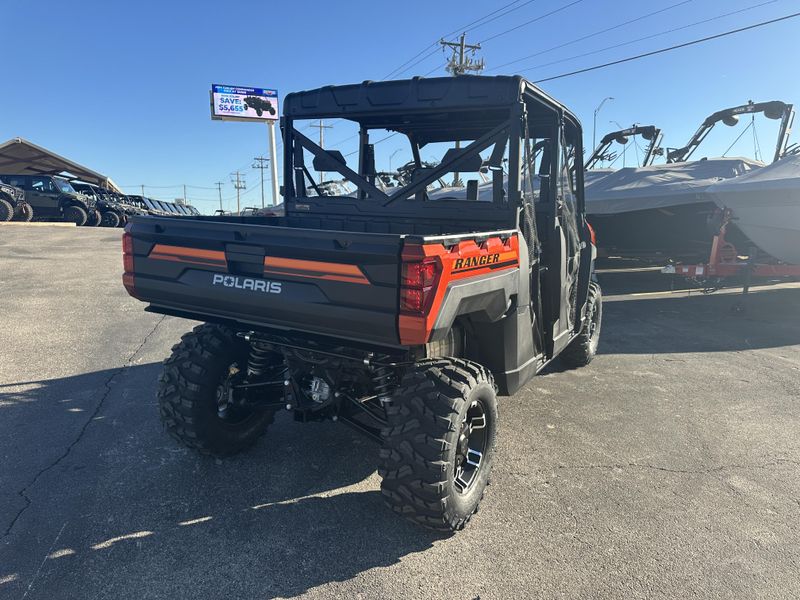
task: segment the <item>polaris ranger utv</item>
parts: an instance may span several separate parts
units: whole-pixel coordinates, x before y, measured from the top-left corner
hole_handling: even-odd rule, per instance
[[[32,217],[32,210],[25,200],[25,193],[23,189],[11,185],[5,184],[0,181],[0,222],[13,220],[24,221],[30,221]]]
[[[478,507],[492,467],[498,415],[497,394],[513,394],[557,355],[570,367],[588,364],[596,353],[601,321],[601,293],[593,275],[595,248],[584,214],[581,126],[566,108],[520,77],[463,76],[455,78],[416,79],[329,87],[288,95],[283,116],[285,217],[237,217],[133,218],[123,237],[125,288],[152,312],[206,321],[182,338],[165,361],[157,392],[161,416],[169,434],[190,447],[216,455],[230,455],[253,444],[280,409],[290,410],[299,421],[342,420],[379,440],[383,498],[394,511],[422,525],[445,531],[461,530]],[[405,138],[417,168],[403,186],[379,190],[372,134],[383,138],[388,131]],[[339,151],[322,149],[303,133],[306,123],[320,119],[347,119],[360,129],[358,158],[351,165]],[[460,197],[428,196],[427,186],[456,172],[468,181]],[[328,195],[311,171],[345,178],[357,191],[346,196]],[[477,172],[485,172],[493,183],[489,193],[477,198]],[[422,164],[421,149],[443,153],[437,167]]]
[[[24,220],[30,220],[34,218],[54,218],[74,223],[78,226],[86,225],[90,215],[95,209],[93,203],[89,202],[86,197],[78,193],[65,178],[51,175],[0,174],[0,181],[24,190],[28,212]]]

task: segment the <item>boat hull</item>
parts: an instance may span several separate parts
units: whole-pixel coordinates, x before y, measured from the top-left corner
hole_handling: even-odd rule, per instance
[[[722,182],[709,188],[708,193],[715,201],[718,206],[732,210],[733,223],[758,247],[778,260],[792,264],[800,264],[800,156],[789,156],[749,175],[730,181]]]

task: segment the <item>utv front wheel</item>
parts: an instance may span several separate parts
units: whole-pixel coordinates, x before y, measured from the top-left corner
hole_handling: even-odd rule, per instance
[[[587,317],[579,334],[561,353],[560,358],[565,365],[571,368],[575,368],[587,365],[592,361],[597,352],[602,321],[602,295],[600,285],[591,281],[587,303]]]
[[[23,202],[18,204],[16,208],[16,213],[13,220],[23,222],[30,222],[33,217],[33,208],[27,202]]]
[[[14,209],[12,205],[8,201],[3,198],[0,198],[0,222],[10,221],[12,218],[14,213]]]
[[[494,452],[497,417],[497,401],[492,375],[480,365],[464,360],[448,358],[422,361],[405,375],[395,396],[387,408],[388,426],[383,431],[384,444],[381,453],[382,494],[387,505],[394,511],[412,521],[432,529],[451,532],[463,529],[477,509],[488,483]]]
[[[115,227],[119,226],[120,222],[120,217],[116,212],[112,211],[106,211],[101,214],[101,226],[106,227]]]
[[[77,227],[85,225],[88,219],[88,215],[84,209],[78,206],[69,206],[63,209],[63,216],[65,221],[75,223]]]
[[[97,210],[93,210],[88,213],[87,221],[85,225],[91,227],[95,227],[100,226],[102,217],[100,212]]]
[[[249,345],[228,328],[204,323],[183,336],[180,343],[173,347],[171,356],[165,360],[157,394],[161,418],[169,434],[182,443],[205,454],[227,456],[240,452],[253,444],[264,432],[273,419],[274,411],[228,405],[227,389],[232,376],[247,368]]]

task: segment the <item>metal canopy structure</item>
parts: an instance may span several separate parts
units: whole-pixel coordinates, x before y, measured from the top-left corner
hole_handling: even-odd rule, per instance
[[[0,145],[0,173],[13,174],[41,174],[64,175],[101,186],[118,193],[123,193],[121,189],[108,177],[24,139],[16,137]]]

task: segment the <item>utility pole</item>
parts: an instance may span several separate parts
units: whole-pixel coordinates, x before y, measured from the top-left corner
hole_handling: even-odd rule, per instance
[[[469,71],[481,72],[485,66],[483,59],[476,61],[471,57],[465,56],[468,50],[472,56],[476,51],[481,49],[480,44],[465,44],[466,33],[462,33],[458,42],[448,42],[443,39],[440,40],[440,44],[446,48],[450,48],[452,52],[451,57],[445,69],[452,75],[456,76],[465,74]]]
[[[313,124],[309,126],[319,129],[319,147],[324,149],[324,129],[331,129],[334,127],[331,125],[324,125],[323,119],[320,119],[318,124]],[[319,174],[320,176],[320,182],[324,182],[324,172]]]
[[[145,195],[145,193],[144,188],[145,188],[144,184],[141,184],[141,196],[144,197]]]
[[[220,211],[223,211],[222,195],[221,191],[223,183],[224,182],[216,182],[215,185],[217,186],[219,194]]]
[[[262,208],[266,207],[265,206],[264,187],[264,170],[266,169],[270,159],[262,156],[254,157],[254,161],[252,168],[260,170],[261,192],[261,196]]]
[[[451,51],[451,56],[445,69],[454,77],[465,74],[471,71],[480,72],[485,68],[484,59],[476,60],[472,58],[477,50],[481,49],[480,44],[466,44],[466,33],[462,33],[458,42],[450,42],[440,39],[440,43],[443,48],[449,48]],[[457,187],[464,185],[460,180],[459,173],[455,172],[452,186]],[[460,149],[460,140],[456,140],[456,149]],[[471,56],[466,55],[468,50]]]
[[[246,189],[246,184],[243,179],[240,171],[236,171],[235,173],[231,175],[231,180],[236,190],[237,196],[237,215],[241,214],[240,201],[240,190]]]
[[[183,200],[184,204],[187,204],[187,197],[186,188],[186,184],[183,184]]]

